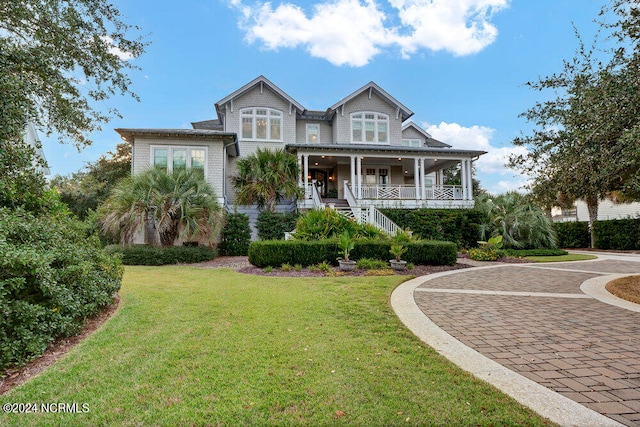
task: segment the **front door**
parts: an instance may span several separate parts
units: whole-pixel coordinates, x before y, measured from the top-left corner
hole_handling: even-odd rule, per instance
[[[327,197],[327,188],[328,184],[327,177],[328,176],[327,172],[322,170],[316,169],[310,169],[309,174],[312,180],[316,180],[316,186],[321,197]]]

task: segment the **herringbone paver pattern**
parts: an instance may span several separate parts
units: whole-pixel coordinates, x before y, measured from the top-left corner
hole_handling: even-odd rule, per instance
[[[564,264],[562,269],[587,270],[595,273],[588,273],[522,266],[505,266],[489,269],[473,269],[427,281],[413,293],[416,303],[431,320],[461,342],[514,371],[596,411],[627,425],[640,425],[640,314],[609,305],[586,296],[578,288],[584,280],[597,276],[597,272],[640,272],[640,264],[617,261],[599,261],[591,263]],[[532,292],[534,296],[508,295],[487,295],[485,291],[518,292]],[[457,293],[461,289],[483,291],[484,293]]]

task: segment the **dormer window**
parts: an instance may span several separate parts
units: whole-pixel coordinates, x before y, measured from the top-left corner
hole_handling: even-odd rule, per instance
[[[281,111],[267,108],[247,108],[240,111],[241,121],[241,136],[243,140],[278,141],[282,141],[282,119],[283,115]]]
[[[351,143],[378,144],[389,144],[389,119],[387,115],[373,112],[360,112],[351,114]]]
[[[306,143],[309,144],[314,144],[319,143],[319,124],[307,124],[306,127]]]

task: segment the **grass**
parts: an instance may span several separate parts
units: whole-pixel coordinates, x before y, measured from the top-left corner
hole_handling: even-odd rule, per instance
[[[536,262],[560,262],[575,261],[590,260],[597,259],[597,256],[585,254],[573,254],[571,253],[567,255],[551,256],[529,256],[524,259]]]
[[[105,326],[36,378],[0,397],[0,402],[87,403],[90,412],[81,414],[0,414],[0,425],[305,425],[547,425],[551,424],[492,387],[461,370],[417,340],[399,321],[388,304],[389,293],[404,279],[400,276],[370,277],[287,278],[243,275],[227,269],[211,270],[172,266],[168,267],[126,267],[119,311]]]

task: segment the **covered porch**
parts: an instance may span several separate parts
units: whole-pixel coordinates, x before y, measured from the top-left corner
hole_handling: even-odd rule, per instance
[[[311,208],[320,206],[335,199],[345,199],[350,207],[401,208],[473,208],[472,162],[485,152],[458,150],[447,148],[420,148],[397,146],[385,146],[375,147],[350,144],[339,145],[295,144],[287,147],[289,151],[297,155],[300,168],[299,185],[305,189],[305,198],[299,201],[299,208]],[[460,185],[444,185],[444,170],[453,166],[459,166]]]

